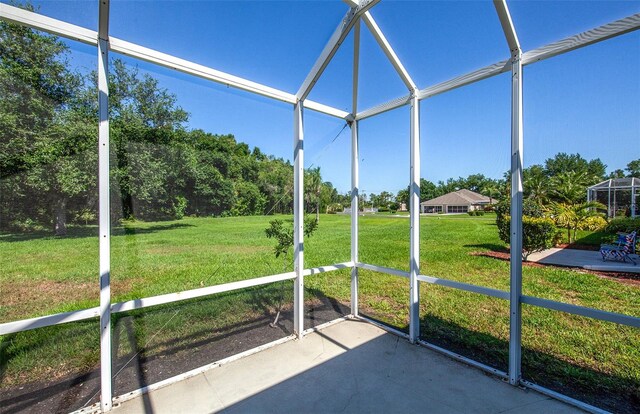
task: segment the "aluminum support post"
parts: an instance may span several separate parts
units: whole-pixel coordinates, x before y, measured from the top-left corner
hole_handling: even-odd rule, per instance
[[[514,54],[512,62],[512,103],[511,158],[511,190],[510,257],[510,331],[509,354],[509,384],[518,385],[521,378],[521,324],[522,266],[522,214],[523,192],[523,155],[522,72],[521,52],[517,50]]]
[[[98,172],[99,210],[99,274],[100,296],[100,347],[101,357],[100,361],[101,381],[101,409],[104,413],[112,409],[112,357],[111,334],[111,306],[110,283],[110,231],[109,160],[108,72],[108,35],[109,1],[101,1],[99,11],[99,35],[97,52],[98,56],[98,79],[99,135],[98,150],[99,168]]]
[[[304,226],[304,184],[303,133],[303,101],[298,101],[294,107],[294,218],[294,271],[296,275],[294,287],[294,331],[298,338],[302,338],[304,329],[304,262],[303,258],[304,244],[303,240]]]
[[[632,177],[632,188],[631,195],[632,193],[631,200],[631,217],[634,218],[636,217],[636,193],[634,183]]]
[[[358,215],[359,205],[358,201],[359,193],[359,164],[358,133],[358,121],[353,120],[351,124],[351,188],[352,186],[351,195],[351,260],[354,264],[359,262],[359,256],[358,252],[359,248],[358,226],[359,214]],[[358,316],[358,268],[354,265],[351,271],[351,315]]]
[[[358,268],[356,264],[359,260],[359,240],[358,235],[359,229],[358,225],[359,215],[359,160],[358,137],[358,121],[355,120],[355,116],[357,112],[359,68],[360,28],[360,21],[358,20],[354,27],[354,51],[352,87],[352,114],[354,119],[350,123],[351,133],[351,260],[354,264],[351,273],[351,313],[354,317],[358,315]]]
[[[419,300],[419,286],[418,275],[420,274],[419,263],[420,257],[419,253],[420,199],[420,136],[419,113],[419,100],[417,96],[417,90],[415,90],[411,99],[410,130],[410,231],[410,313],[409,311],[410,321],[409,338],[412,343],[416,343],[419,338],[420,323]]]

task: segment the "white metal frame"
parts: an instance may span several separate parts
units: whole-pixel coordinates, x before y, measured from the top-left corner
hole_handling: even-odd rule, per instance
[[[359,254],[358,235],[359,229],[358,225],[359,209],[359,159],[358,136],[358,121],[353,119],[350,123],[351,133],[351,244],[350,248],[351,260],[354,264],[359,261]],[[352,101],[352,116],[355,118],[357,111],[358,91],[360,35],[360,23],[358,20],[354,28],[354,49],[353,72]],[[355,265],[351,271],[351,314],[357,316],[359,312],[358,309],[358,269]]]
[[[99,23],[97,56],[98,77],[99,137],[98,149],[99,159],[98,187],[99,195],[99,236],[100,322],[100,348],[101,356],[100,360],[101,408],[104,413],[112,408],[112,356],[111,319],[110,256],[110,234],[111,230],[110,217],[110,203],[109,162],[110,152],[108,99],[109,95],[108,83],[109,17],[110,0],[104,0],[99,3]]]
[[[640,29],[640,13],[618,20],[528,52],[522,52],[505,0],[493,0],[510,52],[510,58],[444,82],[419,90],[369,11],[379,0],[344,0],[349,6],[347,13],[331,37],[298,91],[292,94],[113,37],[108,34],[109,0],[99,0],[99,31],[94,31],[5,4],[0,4],[0,19],[40,30],[69,39],[96,46],[98,59],[99,125],[99,264],[100,305],[92,308],[0,324],[0,335],[4,335],[59,324],[100,317],[101,353],[101,411],[109,411],[113,402],[124,399],[112,397],[110,316],[114,313],[124,312],[288,280],[294,280],[294,335],[142,389],[140,393],[166,385],[223,363],[297,337],[301,338],[311,330],[303,330],[304,276],[351,268],[351,315],[378,325],[400,336],[506,379],[513,385],[523,385],[593,412],[602,412],[597,408],[523,380],[520,367],[521,305],[525,304],[610,322],[640,329],[640,318],[534,297],[522,295],[522,264],[518,253],[511,256],[511,284],[509,292],[420,274],[419,259],[419,214],[420,146],[419,101],[508,71],[512,73],[511,192],[512,207],[511,240],[512,251],[518,251],[522,241],[522,118],[522,71],[524,66],[617,36]],[[110,297],[109,148],[108,97],[108,51],[115,52],[251,93],[293,105],[294,123],[294,270],[290,272],[113,304]],[[410,200],[411,204],[410,261],[409,272],[358,262],[358,234],[359,146],[358,125],[359,121],[405,105],[410,105]],[[312,269],[304,269],[303,210],[302,200],[304,169],[304,126],[303,122],[304,108],[346,120],[351,127],[351,206],[351,261]],[[510,333],[509,372],[505,373],[421,340],[419,336],[419,282],[481,294],[510,301]],[[358,314],[358,268],[407,278],[410,282],[409,301],[410,314],[409,335]],[[360,20],[365,23],[409,91],[407,95],[359,112],[357,105],[360,33]],[[353,99],[351,113],[306,99],[352,28],[354,33]]]
[[[607,216],[611,218],[615,217],[616,209],[616,192],[619,190],[631,190],[631,200],[630,204],[631,216],[633,218],[637,217],[636,210],[637,210],[636,189],[640,188],[640,185],[636,184],[636,180],[640,180],[638,177],[632,177],[630,185],[620,185],[614,184],[615,179],[609,179],[587,188],[587,201],[597,201],[597,196],[598,192],[605,191],[605,187],[600,187],[603,183],[608,181],[608,184],[606,188],[608,195]],[[611,192],[613,188],[613,208],[611,202]],[[593,193],[596,197],[592,196]]]

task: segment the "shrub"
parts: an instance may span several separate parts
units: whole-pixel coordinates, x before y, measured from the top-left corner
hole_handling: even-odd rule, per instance
[[[484,216],[485,212],[482,210],[476,210],[475,213],[476,216]]]
[[[468,215],[470,216],[474,216],[475,214],[475,212],[473,211],[468,211]]]
[[[343,205],[339,203],[333,203],[328,205],[326,210],[327,214],[335,214],[339,212],[342,212],[344,209]]]
[[[618,218],[610,221],[604,229],[605,232],[613,234],[620,232],[629,233],[635,230],[640,230],[640,218],[634,218],[636,219],[628,218]]]
[[[541,206],[536,203],[530,199],[523,199],[523,216],[533,217],[537,217],[539,218],[544,216],[544,212]],[[502,201],[495,206],[495,210],[497,217],[510,215],[510,200],[507,199]]]
[[[608,224],[604,218],[600,216],[593,216],[587,218],[582,222],[578,228],[581,230],[598,231],[604,229]]]
[[[523,245],[522,254],[523,260],[527,260],[528,256],[532,253],[552,247],[555,239],[558,232],[552,220],[548,218],[538,217],[523,216],[522,220],[523,228]],[[500,239],[506,243],[510,243],[510,216],[506,215],[501,215],[497,217],[496,223],[498,227]]]
[[[180,219],[184,218],[188,202],[186,198],[182,196],[177,196],[173,205],[174,215],[175,219]]]
[[[378,212],[388,212],[391,210],[387,207],[381,206],[383,207],[378,207]]]

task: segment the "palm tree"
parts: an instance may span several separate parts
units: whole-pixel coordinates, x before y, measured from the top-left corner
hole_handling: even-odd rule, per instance
[[[602,216],[603,214],[599,211],[606,210],[607,206],[595,201],[594,201],[577,204],[559,203],[552,203],[552,209],[556,223],[559,226],[565,227],[567,230],[568,242],[572,243],[571,230],[573,230],[573,240],[575,243],[577,229],[583,226],[590,217]]]
[[[319,222],[320,198],[321,191],[322,187],[322,180],[320,170],[320,166],[315,168],[309,168],[306,175],[305,180],[307,191],[307,204],[315,201],[316,205],[316,222]]]
[[[589,182],[589,178],[586,172],[567,171],[559,173],[551,179],[552,193],[556,199],[564,203],[575,204],[584,199]]]
[[[499,197],[501,193],[500,190],[499,186],[496,182],[492,181],[487,183],[482,187],[481,193],[489,197],[491,206],[493,203],[494,205],[494,201],[495,195]]]
[[[534,201],[537,205],[542,206],[548,205],[550,194],[549,181],[547,177],[538,175],[535,175],[525,180],[524,184],[526,193],[528,198]]]

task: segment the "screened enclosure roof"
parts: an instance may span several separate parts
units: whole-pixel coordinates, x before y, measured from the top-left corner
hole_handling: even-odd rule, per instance
[[[601,182],[588,188],[588,190],[611,189],[626,189],[634,187],[640,188],[640,178],[630,177],[624,177],[626,178],[609,179]]]
[[[347,0],[267,2],[174,1],[170,2],[111,1],[108,34],[110,55],[161,80],[161,86],[177,92],[178,102],[190,112],[189,127],[223,133],[233,131],[237,139],[278,157],[290,158],[288,106],[299,100],[313,112],[305,119],[335,122],[322,131],[308,127],[307,145],[331,141],[345,121],[362,120],[366,143],[361,150],[371,150],[360,167],[363,178],[376,175],[380,162],[394,165],[384,177],[362,185],[370,192],[397,191],[406,186],[406,171],[384,157],[409,148],[396,144],[389,150],[380,142],[397,141],[407,134],[397,128],[390,133],[379,126],[403,124],[411,95],[427,102],[421,107],[421,122],[428,126],[423,141],[426,150],[421,153],[425,179],[435,182],[482,171],[488,176],[499,179],[509,167],[506,152],[496,152],[495,148],[505,148],[510,127],[507,103],[510,85],[510,51],[513,45],[522,51],[522,61],[532,86],[525,93],[526,104],[543,122],[528,122],[523,127],[528,138],[527,161],[540,164],[553,152],[566,152],[569,143],[580,141],[582,156],[600,159],[613,169],[622,169],[631,160],[615,146],[595,146],[613,132],[622,143],[638,140],[640,84],[636,82],[640,61],[627,58],[639,51],[640,2],[614,1],[539,2],[507,0],[518,36],[510,45],[492,1],[361,1]],[[0,6],[12,21],[31,24],[58,35],[51,18],[71,23],[65,29],[66,42],[77,49],[69,61],[73,69],[92,66],[93,56],[84,59],[79,46],[95,45],[98,2],[79,0],[58,1],[32,0],[37,15],[45,18],[34,21],[13,10],[10,0],[0,0]],[[346,164],[338,156],[306,157],[304,166],[319,165],[340,192],[347,192],[351,186],[345,174],[332,174]],[[445,146],[434,145],[435,139],[465,143],[460,163],[449,162]],[[567,117],[583,117],[593,122],[566,123]],[[333,147],[345,152],[345,133]],[[374,117],[384,112],[388,114],[375,125]],[[244,117],[265,122],[242,122]],[[349,18],[352,10],[361,15]],[[585,47],[603,41],[604,45]]]

